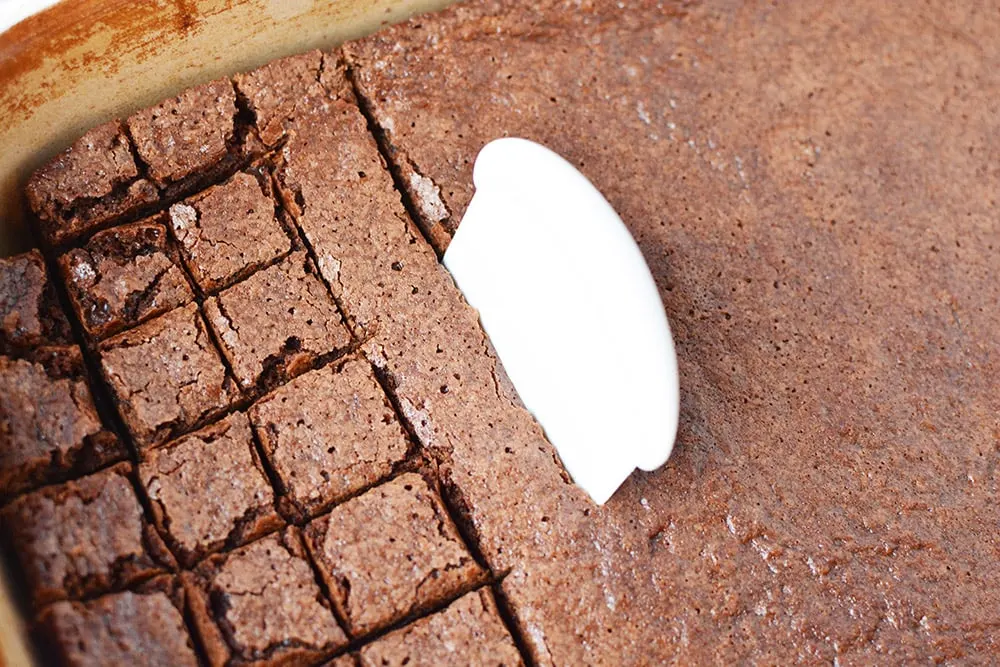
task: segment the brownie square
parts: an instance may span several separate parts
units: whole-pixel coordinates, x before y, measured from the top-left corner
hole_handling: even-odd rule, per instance
[[[487,666],[523,666],[520,654],[498,613],[493,596],[486,587],[457,599],[443,610],[390,633],[361,649],[359,655],[361,667],[433,667],[450,665]]]
[[[316,514],[347,497],[389,475],[396,464],[404,460],[408,451],[408,440],[387,398],[373,376],[370,366],[363,361],[351,359],[338,368],[330,366],[304,374],[258,402],[249,411],[265,455],[277,477],[284,502],[298,518]]]
[[[174,249],[170,244],[162,215],[146,220],[116,227],[96,234],[81,248],[71,250],[59,258],[59,265],[74,308],[87,333],[93,337],[101,339],[193,300],[193,293]]]
[[[26,587],[34,603],[39,606],[56,600],[89,596],[125,587],[173,566],[173,560],[153,528],[146,521],[130,480],[131,465],[122,463],[82,479],[44,488],[18,498],[4,508],[0,517],[8,544],[17,557],[26,581]]]
[[[208,320],[214,329],[239,383],[245,390],[260,384],[265,386],[301,373],[318,357],[343,350],[350,344],[350,338],[336,305],[304,252],[296,252],[281,262],[262,271],[206,300],[205,309]]]
[[[225,409],[237,394],[222,359],[212,341],[196,304],[189,304],[104,341],[99,347],[102,370],[111,389],[123,419],[140,449],[167,441]]]
[[[43,610],[38,619],[38,632],[43,646],[54,662],[71,667],[98,667],[104,665],[144,665],[152,667],[199,666],[194,644],[183,619],[184,598],[182,585],[172,577],[162,576],[145,583],[136,590],[110,594],[87,602],[58,601]]]
[[[89,387],[80,349],[75,346],[38,348],[29,360],[0,356],[0,498],[75,474],[87,472],[125,456],[125,447],[112,432],[104,430]]]
[[[302,543],[298,529],[291,527],[232,552],[211,556],[192,572],[184,575],[193,622],[200,636],[211,665],[293,665],[308,664],[332,653],[346,644],[347,640],[318,584]]]
[[[160,198],[157,188],[142,176],[132,154],[130,143],[119,121],[111,121],[89,131],[71,146],[33,174],[26,185],[26,194],[30,207],[38,217],[42,233],[50,245],[59,245],[154,204]]]
[[[16,256],[0,259],[0,354],[12,354],[29,350],[43,344],[64,344],[70,342],[71,336],[69,324],[58,302],[53,286],[49,280],[43,258],[36,249]]]
[[[209,177],[211,173],[228,161],[232,144],[236,141],[236,101],[234,89],[229,79],[218,79],[186,90],[175,97],[159,104],[139,111],[128,118],[126,122],[138,155],[147,167],[149,178],[169,194],[187,185],[188,181]]]
[[[242,278],[291,250],[291,240],[277,215],[275,202],[271,194],[269,174],[257,167],[236,174],[227,181],[170,208],[169,215],[172,228],[187,267],[203,291],[214,292]]]
[[[280,527],[281,523],[275,509],[272,489],[258,458],[248,418],[243,413],[235,413],[225,419],[167,445],[147,452],[145,461],[139,464],[139,479],[149,497],[155,521],[183,565],[190,566],[207,554],[228,546],[241,544]]]
[[[462,542],[436,493],[419,474],[407,473],[335,508],[327,515],[312,521],[304,530],[307,545],[336,605],[352,636],[361,636],[399,621],[408,615],[443,601],[475,583],[483,575]]]

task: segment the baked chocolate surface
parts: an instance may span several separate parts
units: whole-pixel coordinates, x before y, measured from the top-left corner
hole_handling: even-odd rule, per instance
[[[353,359],[338,367],[332,365],[302,375],[256,403],[249,412],[270,467],[274,471],[289,511],[299,517],[312,516],[388,476],[407,455],[409,442],[389,402],[365,361]]]
[[[175,250],[170,243],[162,216],[144,221],[118,226],[96,234],[81,248],[71,250],[59,258],[59,264],[73,306],[86,332],[96,338],[103,338],[191,301],[193,294]]]
[[[76,481],[44,488],[18,498],[0,511],[6,542],[17,556],[32,602],[39,607],[55,600],[81,598],[125,587],[159,573],[173,565],[170,555],[151,526],[147,524],[130,480],[131,465],[123,463]]]
[[[39,616],[38,625],[47,652],[60,664],[72,667],[96,667],[104,665],[148,665],[152,667],[195,667],[199,665],[194,646],[183,619],[183,590],[174,578],[163,576],[146,583],[137,590],[114,593],[86,602],[59,601],[45,608]]]
[[[297,528],[290,528],[281,533],[274,534],[228,554],[212,556],[190,573],[184,575],[190,602],[193,621],[200,635],[211,665],[272,664],[295,665],[309,664],[345,645],[347,640],[315,579]]]
[[[250,541],[283,525],[275,509],[272,488],[259,461],[248,419],[243,413],[235,413],[218,422],[162,447],[150,450],[138,468],[139,479],[149,499],[155,521],[183,565],[190,566],[209,553]]]
[[[62,345],[71,341],[69,324],[58,303],[53,286],[49,280],[43,257],[36,249],[10,258],[0,258],[0,354],[11,355],[29,352],[40,345]]]

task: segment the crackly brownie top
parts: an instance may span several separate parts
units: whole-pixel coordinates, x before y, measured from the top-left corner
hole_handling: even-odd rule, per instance
[[[203,290],[213,291],[226,286],[234,280],[289,251],[292,243],[276,215],[274,200],[270,197],[269,176],[265,169],[255,173],[249,171],[239,172],[227,181],[170,208],[169,218],[186,264]]]
[[[63,344],[70,340],[69,325],[57,302],[54,290],[50,283],[43,258],[37,250],[7,258],[0,258],[0,354],[7,354],[44,344]]]
[[[60,257],[59,262],[74,305],[87,332],[97,338],[109,335],[190,301],[193,294],[168,238],[166,229],[159,218],[120,226],[95,234],[84,247],[72,250]]]

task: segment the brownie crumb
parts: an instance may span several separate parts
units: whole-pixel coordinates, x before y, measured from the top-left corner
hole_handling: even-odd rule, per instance
[[[279,481],[284,499],[297,519],[315,515],[352,494],[387,477],[408,453],[408,439],[396,418],[391,405],[373,376],[368,364],[360,360],[349,360],[339,369],[331,366],[304,374],[258,402],[249,412],[267,458]]]
[[[75,346],[37,348],[29,360],[0,356],[0,497],[5,497],[76,474],[87,472],[125,457],[125,447],[114,434],[104,429],[89,387],[80,349]]]
[[[465,595],[441,611],[390,633],[360,650],[359,655],[361,667],[433,667],[449,665],[465,665],[481,667],[508,667],[524,665],[519,652],[499,615],[491,593],[486,587]]]
[[[281,533],[271,535],[233,552],[211,556],[191,573],[183,575],[190,602],[191,615],[211,665],[308,664],[331,654],[346,644],[347,640],[317,582],[297,529],[292,527]]]
[[[70,251],[59,258],[59,264],[75,310],[87,333],[96,338],[103,338],[189,302],[194,296],[174,249],[169,242],[162,215],[152,219],[116,227],[96,234],[84,247]]]
[[[0,259],[0,354],[12,355],[30,350],[41,345],[62,345],[71,342],[70,326],[58,302],[53,285],[49,280],[43,257],[36,249],[16,256]]]
[[[199,665],[194,646],[183,619],[184,598],[183,589],[174,578],[162,576],[145,583],[136,590],[110,594],[87,602],[59,601],[42,610],[38,620],[38,632],[46,649],[58,663],[72,667],[98,667],[104,665],[146,665],[152,667],[195,667]]]
[[[243,413],[236,413],[221,421],[174,442],[148,452],[146,460],[139,465],[139,480],[146,490],[157,525],[184,566],[190,566],[207,554],[228,546],[239,545],[277,528],[282,524],[274,507],[273,492],[257,455],[248,419]]]
[[[29,594],[34,603],[39,606],[61,599],[75,599],[126,587],[175,565],[170,555],[152,527],[147,524],[130,480],[131,465],[122,463],[79,480],[44,488],[14,500],[0,515],[6,538],[17,558],[25,577]]]
[[[266,269],[206,300],[205,311],[240,384],[245,390],[261,385],[265,387],[300,374],[317,358],[342,351],[348,347],[350,339],[335,303],[304,252],[296,252],[278,264]]]
[[[160,197],[157,188],[142,176],[133,156],[129,140],[119,121],[111,121],[91,130],[31,176],[26,187],[26,194],[30,207],[38,217],[43,236],[50,245],[57,246],[155,204]]]
[[[123,419],[138,447],[143,448],[165,442],[224,410],[238,394],[212,341],[196,304],[189,304],[105,341],[99,347],[101,366]]]
[[[361,636],[387,626],[460,592],[481,578],[482,573],[465,547],[437,495],[419,474],[407,473],[335,508],[327,515],[313,521],[304,530],[306,542],[340,612],[353,636]]]

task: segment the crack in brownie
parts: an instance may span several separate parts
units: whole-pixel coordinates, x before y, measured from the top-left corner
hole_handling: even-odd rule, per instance
[[[248,542],[280,527],[282,523],[275,509],[272,489],[257,454],[249,422],[244,413],[235,413],[226,418],[174,442],[149,451],[138,469],[139,480],[146,491],[157,526],[184,566],[190,566],[209,553]]]
[[[175,250],[169,241],[163,215],[148,220],[120,226],[97,233],[81,248],[71,250],[59,258],[59,265],[76,313],[86,332],[94,338],[103,338],[191,301],[194,296]]]
[[[53,285],[49,280],[44,259],[36,249],[16,256],[0,259],[0,354],[10,355],[29,352],[36,347],[44,345],[62,345],[71,342],[70,326],[60,307]]]
[[[436,604],[482,580],[482,572],[466,549],[437,495],[419,474],[406,473],[336,507],[327,515],[314,520],[304,529],[306,544],[352,637],[362,636]]]
[[[298,529],[292,527],[230,553],[211,556],[191,573],[183,574],[193,621],[206,649],[209,665],[307,665],[346,645],[347,639],[314,577]]]
[[[408,439],[387,398],[373,376],[370,367],[362,360],[351,359],[338,367],[330,366],[304,374],[260,400],[248,411],[270,466],[274,471],[288,511],[299,519],[313,516],[389,475],[406,457],[409,447]]]
[[[38,618],[39,633],[45,640],[45,652],[59,664],[71,667],[98,667],[104,665],[146,665],[150,667],[197,667],[199,663],[194,645],[183,619],[184,607],[183,589],[176,580],[164,575],[145,583],[136,590],[110,594],[87,602],[58,601],[45,608]]]
[[[132,470],[130,464],[122,463],[87,477],[38,490],[18,498],[0,511],[0,518],[7,542],[18,558],[32,602],[38,606],[66,598],[75,599],[125,587],[173,567],[173,560],[153,528],[146,521],[129,476]]]

